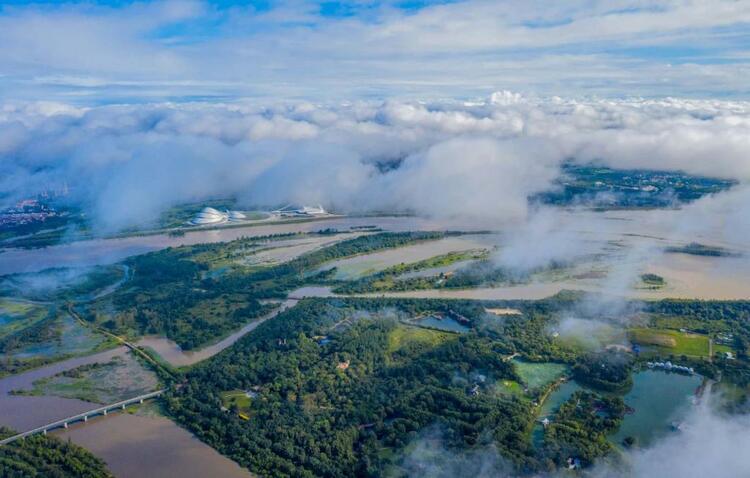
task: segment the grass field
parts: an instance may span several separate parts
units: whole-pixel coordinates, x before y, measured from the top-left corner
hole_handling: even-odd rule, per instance
[[[501,395],[507,396],[516,395],[523,395],[524,391],[522,385],[515,381],[511,380],[499,380],[495,385],[495,392]]]
[[[543,387],[565,375],[568,369],[566,365],[555,363],[535,363],[518,360],[514,360],[513,362],[517,372],[526,386],[532,390]]]
[[[598,350],[609,344],[618,344],[623,343],[626,335],[623,330],[610,324],[594,320],[576,319],[569,319],[564,322],[564,327],[559,328],[559,336],[555,339],[557,343],[565,347],[578,351],[587,351]]]
[[[0,338],[28,327],[47,316],[47,308],[28,303],[4,299],[0,299]]]
[[[684,355],[694,357],[703,358],[709,356],[709,338],[704,335],[685,333],[679,331],[666,329],[653,329],[638,328],[634,329],[629,329],[628,333],[630,340],[643,346],[647,346],[645,352],[651,351],[658,354],[663,354]]]
[[[220,395],[223,406],[229,409],[236,405],[238,413],[249,414],[251,406],[252,400],[245,391],[241,390],[222,391]]]
[[[413,348],[417,347],[427,349],[437,346],[449,340],[455,339],[457,335],[453,333],[411,326],[399,325],[388,335],[388,352],[393,353],[408,347]]]

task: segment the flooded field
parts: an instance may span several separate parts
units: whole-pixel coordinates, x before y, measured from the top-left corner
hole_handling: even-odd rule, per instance
[[[256,250],[236,260],[237,263],[246,266],[267,266],[285,262],[317,249],[328,246],[340,241],[357,237],[361,235],[360,233],[355,233],[351,234],[341,234],[333,236],[313,236],[296,239],[292,239],[278,240],[260,247]]]
[[[587,292],[601,293],[615,297],[649,300],[656,300],[670,298],[689,298],[707,300],[750,300],[750,290],[747,286],[750,281],[750,271],[738,270],[730,277],[715,275],[713,264],[708,264],[701,270],[692,271],[693,280],[687,275],[681,276],[662,270],[650,269],[666,278],[669,285],[661,289],[622,288],[614,291],[605,284],[590,280],[565,280],[557,282],[534,282],[526,284],[496,287],[486,287],[470,289],[440,289],[373,293],[362,295],[372,297],[433,298],[489,300],[507,300],[516,299],[537,300],[552,296],[564,290],[575,290]],[[748,277],[743,277],[747,271]]]
[[[128,352],[125,346],[84,357],[73,358],[16,375],[0,378],[0,424],[8,426],[21,431],[30,429],[95,408],[96,404],[80,400],[48,396],[29,396],[9,395],[12,390],[32,390],[35,381],[55,375],[64,371],[73,369],[82,365],[108,361],[117,356],[124,356]]]
[[[270,319],[288,308],[296,304],[297,300],[291,298],[281,304],[278,308],[266,315],[246,325],[240,329],[214,344],[205,347],[196,351],[184,351],[173,341],[163,337],[145,337],[137,342],[138,346],[150,348],[170,364],[177,367],[188,366],[209,358],[225,349],[233,344],[242,337],[253,330],[265,321]]]
[[[102,417],[97,417],[86,423],[78,423],[65,430],[54,431],[54,435],[64,440],[70,439],[74,443],[87,449],[106,462],[113,474],[119,478],[139,478],[143,477],[164,478],[203,478],[207,477],[250,478],[251,474],[166,418],[159,416],[144,416],[127,413],[117,413]]]
[[[499,241],[495,235],[468,235],[457,237],[451,237],[383,251],[374,253],[347,258],[331,262],[320,268],[321,271],[336,268],[335,280],[350,280],[374,273],[399,264],[416,262],[452,252],[466,251],[491,247]]]
[[[34,396],[54,396],[66,398],[72,398],[94,403],[107,404],[116,402],[145,394],[159,389],[159,380],[153,372],[142,365],[130,353],[116,356],[109,360],[85,365],[34,381],[32,391],[24,392]]]

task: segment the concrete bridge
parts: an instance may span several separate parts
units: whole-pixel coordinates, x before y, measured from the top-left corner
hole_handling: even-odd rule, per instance
[[[80,421],[86,422],[89,418],[98,415],[106,416],[108,412],[118,410],[123,410],[129,405],[138,403],[142,403],[146,400],[158,397],[164,393],[165,389],[149,393],[111,404],[107,405],[76,415],[44,425],[22,433],[0,440],[0,445],[4,445],[32,435],[41,433],[46,435],[48,431],[59,427],[67,428],[72,423]]]

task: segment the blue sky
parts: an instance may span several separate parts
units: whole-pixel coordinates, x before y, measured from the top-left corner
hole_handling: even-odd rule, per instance
[[[396,97],[427,98],[444,97],[471,98],[504,89],[530,94],[570,96],[748,98],[750,87],[750,3],[726,0],[664,0],[645,3],[638,0],[505,1],[501,0],[425,1],[416,0],[327,2],[301,1],[123,1],[75,2],[3,0],[0,11],[0,100],[50,100],[83,103],[173,101],[259,97],[329,100]]]

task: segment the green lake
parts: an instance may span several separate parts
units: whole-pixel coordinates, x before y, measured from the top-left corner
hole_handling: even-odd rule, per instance
[[[614,444],[620,445],[625,437],[631,436],[635,438],[639,446],[647,446],[655,440],[672,432],[672,422],[679,423],[689,411],[695,394],[703,379],[700,375],[686,375],[659,371],[647,370],[633,374],[633,387],[623,398],[625,402],[634,411],[626,415],[618,431],[609,437]],[[586,389],[572,380],[563,383],[552,392],[542,406],[538,419],[547,418],[553,420],[557,409],[577,391]],[[532,443],[538,447],[543,443],[544,431],[542,424],[537,422],[532,433]]]
[[[687,375],[650,370],[635,373],[633,377],[633,388],[624,396],[625,404],[634,409],[634,413],[626,415],[620,428],[611,438],[614,443],[621,444],[623,439],[628,436],[635,437],[639,446],[646,446],[656,439],[671,432],[671,422],[680,422],[685,416],[689,410],[696,391],[703,379],[700,375]]]

